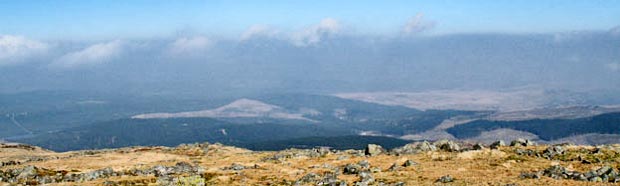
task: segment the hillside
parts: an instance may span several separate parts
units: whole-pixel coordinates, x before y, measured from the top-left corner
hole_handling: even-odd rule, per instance
[[[147,146],[140,146],[112,149],[80,151],[72,151],[59,153],[33,146],[16,144],[0,144],[0,185],[28,184],[67,185],[570,185],[588,185],[592,184],[609,185],[619,184],[618,168],[620,168],[620,145],[592,146],[559,145],[553,146],[535,145],[526,140],[515,140],[510,147],[495,144],[490,147],[451,141],[417,142],[389,150],[384,150],[379,146],[368,145],[367,150],[330,150],[326,148],[298,149],[290,149],[279,151],[255,151],[218,144],[201,143],[180,145],[175,147]]]
[[[511,129],[529,132],[537,135],[540,139],[549,141],[559,139],[576,135],[589,134],[593,133],[598,134],[620,134],[620,113],[608,113],[589,117],[573,119],[537,119],[513,121],[504,121],[478,120],[463,124],[447,129],[448,132],[456,137],[461,139],[474,137],[479,135],[483,132],[499,129]]]

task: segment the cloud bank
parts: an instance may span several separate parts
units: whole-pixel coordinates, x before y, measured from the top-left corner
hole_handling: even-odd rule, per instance
[[[250,27],[246,30],[246,31],[242,33],[240,37],[240,41],[246,41],[255,38],[273,38],[279,35],[279,31],[276,30],[266,25],[254,25]]]
[[[179,38],[174,41],[169,45],[168,50],[169,53],[174,56],[186,57],[191,56],[199,56],[205,54],[206,50],[213,46],[214,42],[206,37],[202,36],[195,36],[193,37],[185,37]]]
[[[340,33],[342,29],[342,25],[338,20],[331,18],[326,18],[321,20],[319,24],[315,25],[294,33],[291,36],[291,40],[295,46],[307,46],[316,44],[320,42],[326,38]]]
[[[48,50],[49,46],[45,43],[33,40],[21,36],[5,35],[0,35],[0,66],[14,64],[18,63],[25,62],[30,58],[44,53]]]
[[[420,13],[415,16],[409,19],[409,20],[404,26],[402,30],[402,33],[406,35],[410,35],[419,33],[424,32],[433,28],[437,25],[434,21],[428,21],[424,19],[424,15]]]
[[[106,63],[118,58],[121,54],[123,52],[124,42],[117,40],[107,42],[94,44],[82,50],[77,51],[68,53],[62,56],[55,61],[52,65],[56,67],[73,68],[84,66],[94,65]]]

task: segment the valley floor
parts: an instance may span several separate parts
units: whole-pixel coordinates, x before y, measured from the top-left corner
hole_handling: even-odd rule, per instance
[[[497,149],[467,150],[442,149],[426,151],[418,145],[415,153],[391,153],[378,151],[378,155],[369,156],[360,150],[332,151],[325,149],[312,149],[257,152],[234,147],[206,143],[183,145],[176,147],[131,147],[115,149],[86,151],[75,151],[58,153],[27,145],[9,144],[0,144],[0,185],[28,184],[71,185],[296,185],[339,184],[400,185],[546,185],[620,185],[614,182],[612,172],[606,172],[601,177],[605,183],[570,178],[572,171],[587,173],[589,171],[609,167],[616,174],[620,165],[620,152],[618,146],[593,147],[564,145],[555,155],[549,153],[548,146],[502,146]],[[552,166],[563,168],[563,172],[549,173]],[[559,179],[550,178],[559,175]]]

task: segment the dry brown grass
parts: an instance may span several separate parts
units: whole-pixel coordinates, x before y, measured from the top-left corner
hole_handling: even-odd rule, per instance
[[[62,157],[66,158],[30,162],[17,166],[2,167],[2,169],[31,165],[57,170],[74,170],[82,172],[110,167],[116,170],[122,170],[159,165],[172,165],[181,161],[199,164],[207,169],[208,183],[214,185],[275,185],[284,184],[283,180],[294,181],[309,173],[323,173],[332,170],[324,166],[341,167],[349,163],[356,163],[362,160],[368,160],[372,167],[378,167],[382,172],[372,173],[376,180],[388,183],[404,182],[408,185],[436,185],[435,180],[444,175],[450,175],[457,180],[449,185],[502,185],[513,183],[520,185],[567,185],[571,186],[592,185],[605,185],[586,182],[567,180],[556,180],[546,177],[539,179],[520,179],[519,175],[523,172],[542,170],[554,164],[558,164],[579,171],[587,171],[608,164],[618,168],[620,164],[612,161],[590,164],[583,164],[579,161],[562,161],[526,156],[515,156],[513,147],[507,147],[500,150],[492,150],[472,151],[459,153],[443,152],[432,152],[403,156],[381,155],[373,157],[351,157],[344,160],[336,160],[341,155],[335,154],[315,158],[303,157],[287,159],[282,162],[262,161],[263,158],[271,156],[277,152],[251,152],[247,150],[232,147],[214,146],[207,155],[197,155],[193,153],[184,156],[183,151],[166,151],[155,148],[148,148],[133,152],[120,152],[110,151],[93,155],[69,156],[73,152],[65,153],[56,153],[38,150],[32,151],[1,149],[0,156],[3,160],[27,156]],[[149,180],[153,181],[154,177],[136,177],[122,176],[76,184],[72,185],[101,185],[104,180],[138,182],[142,180]],[[390,171],[386,170],[394,163],[401,164],[407,160],[413,160],[419,165],[404,168],[398,171]],[[240,171],[222,170],[234,163],[250,166],[259,165],[258,169],[247,169]],[[346,180],[350,184],[359,179],[355,175],[340,175],[339,179]],[[542,146],[532,148],[540,151],[546,147]],[[573,150],[585,147],[569,147]],[[71,185],[73,184],[57,184],[61,185]]]

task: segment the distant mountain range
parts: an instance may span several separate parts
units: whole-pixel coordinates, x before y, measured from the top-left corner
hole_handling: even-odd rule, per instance
[[[252,96],[246,98],[215,101],[203,100],[162,100],[158,98],[100,95],[75,97],[70,93],[42,98],[48,94],[21,95],[4,100],[3,110],[11,116],[0,119],[0,127],[7,129],[0,134],[19,137],[9,137],[8,140],[32,144],[59,151],[99,148],[109,148],[138,145],[161,145],[172,146],[182,143],[189,143],[202,141],[217,142],[257,149],[275,149],[298,146],[331,145],[335,148],[357,146],[362,143],[345,141],[353,138],[337,138],[341,136],[365,136],[388,143],[399,143],[399,141],[453,139],[488,142],[500,139],[509,140],[520,137],[546,142],[567,141],[584,144],[620,142],[620,106],[552,106],[521,110],[461,110],[447,109],[435,110],[428,108],[422,110],[393,104],[395,99],[387,99],[390,103],[370,103],[376,101],[320,95],[294,94],[283,94]],[[439,99],[439,105],[455,100],[455,94],[442,91],[441,95],[452,98]],[[40,99],[33,108],[23,107],[21,99],[30,101]],[[419,99],[417,93],[399,93],[404,95],[397,99]],[[14,120],[33,133],[27,134],[16,126]],[[475,99],[460,103],[476,104],[480,101]],[[380,94],[399,97],[398,94]],[[509,98],[517,100],[527,100],[522,98]],[[474,94],[462,96],[471,98]],[[326,141],[323,138],[337,141]],[[443,104],[448,106],[457,104]]]

